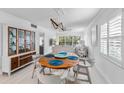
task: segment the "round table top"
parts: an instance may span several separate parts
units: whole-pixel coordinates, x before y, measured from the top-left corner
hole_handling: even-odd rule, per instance
[[[39,61],[40,64],[44,67],[55,69],[65,69],[70,68],[78,64],[79,63],[78,60],[70,60],[66,58],[54,58],[56,57],[49,58],[45,57],[41,57]],[[50,65],[49,62],[51,60],[59,60],[65,62],[61,65],[57,66]]]

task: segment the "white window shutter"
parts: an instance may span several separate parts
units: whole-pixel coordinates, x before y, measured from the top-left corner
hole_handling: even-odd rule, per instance
[[[118,16],[113,19],[109,21],[109,56],[110,56],[117,59],[117,60],[121,60],[121,16]]]

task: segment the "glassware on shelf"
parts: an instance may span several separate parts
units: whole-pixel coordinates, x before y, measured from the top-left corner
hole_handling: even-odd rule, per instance
[[[7,46],[9,47],[8,50],[9,48],[8,52],[9,57],[11,55],[15,55],[17,52],[16,43],[17,45],[17,29],[15,28],[9,27],[8,30],[9,31],[8,34],[8,40],[9,44],[8,42],[9,45]]]
[[[26,52],[31,50],[31,32],[30,31],[26,31]]]
[[[32,32],[32,36],[31,34],[32,38],[32,50],[35,50],[35,32]]]
[[[18,45],[19,49],[19,51],[18,49],[19,53],[24,53],[25,51],[25,46],[24,35],[25,31],[23,30],[18,30],[18,36],[19,42],[18,43],[19,47]]]

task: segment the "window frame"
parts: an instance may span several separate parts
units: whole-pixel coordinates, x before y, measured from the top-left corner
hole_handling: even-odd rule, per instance
[[[123,47],[124,45],[123,41],[124,43],[123,37],[123,33],[124,35],[123,30],[124,25],[123,20],[123,16],[124,15],[121,14],[117,15],[113,17],[107,21],[106,21],[100,25],[99,39],[99,51],[100,55],[104,57],[106,59],[112,63],[113,63],[118,66],[124,69],[124,63],[122,62],[124,58],[122,57],[124,54],[122,52],[124,51]],[[110,50],[109,45],[109,38],[110,40],[109,35],[109,21],[110,21],[117,17],[117,16],[121,16],[121,37],[120,35],[121,41],[121,57],[122,59],[120,61],[115,58],[110,56],[109,53],[109,48]],[[107,55],[103,54],[101,51],[101,25],[105,24],[106,22],[107,24]]]

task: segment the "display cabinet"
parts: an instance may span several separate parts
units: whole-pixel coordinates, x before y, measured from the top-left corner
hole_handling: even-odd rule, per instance
[[[9,56],[14,55],[18,54],[17,53],[17,29],[12,27],[9,27],[8,30],[8,54]]]
[[[2,72],[5,72],[9,74],[23,67],[31,63],[32,63],[32,55],[36,54],[35,47],[35,32],[22,29],[20,29],[12,27],[8,27],[8,43],[7,41],[8,45],[8,57],[9,55],[8,59],[2,58],[3,59],[8,60],[3,63],[5,67],[3,67],[8,69],[3,69]]]

